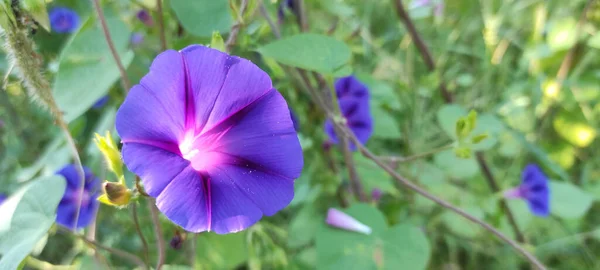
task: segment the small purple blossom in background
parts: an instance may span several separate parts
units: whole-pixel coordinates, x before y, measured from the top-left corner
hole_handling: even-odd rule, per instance
[[[49,13],[49,18],[52,30],[58,33],[71,33],[77,30],[80,24],[80,18],[78,14],[74,10],[64,7],[54,7]]]
[[[141,79],[140,83],[132,88],[116,114],[116,128],[123,142],[122,154],[124,162],[131,171],[140,176],[146,192],[156,199],[156,205],[165,216],[186,230],[192,232],[213,231],[219,234],[237,232],[247,228],[261,219],[263,215],[273,215],[290,203],[294,194],[294,180],[299,177],[303,166],[302,150],[286,102],[278,91],[274,88],[268,75],[250,61],[199,45],[191,45],[180,51],[168,50],[157,56],[151,66],[148,74]]]
[[[130,39],[130,43],[135,46],[141,44],[144,40],[144,35],[142,33],[138,32],[134,32],[133,34],[132,32]]]
[[[333,208],[330,208],[327,213],[326,222],[330,226],[346,230],[360,233],[368,235],[371,234],[372,230],[371,228],[357,220],[351,216],[343,212]]]
[[[365,144],[371,136],[373,129],[373,120],[370,111],[370,106],[369,101],[370,97],[368,88],[354,76],[349,76],[343,78],[337,79],[335,83],[335,88],[341,112],[345,120],[347,125],[357,138],[361,144]],[[332,120],[328,119],[325,123],[324,128],[329,137],[331,143],[337,144],[338,140]],[[356,150],[356,146],[351,141],[350,146],[350,150]]]
[[[94,109],[100,109],[105,106],[109,99],[109,97],[110,96],[106,95],[96,101],[92,107]]]
[[[548,179],[537,165],[533,164],[528,164],[522,172],[522,180],[521,185],[512,189],[508,190],[504,193],[504,196],[509,199],[521,199],[526,200],[532,213],[535,215],[544,217],[549,215],[550,209],[550,201],[549,203],[550,192],[548,184]]]
[[[154,23],[153,20],[152,16],[150,14],[146,9],[141,9],[143,10],[139,10],[136,14],[136,17],[143,23],[147,26],[150,27],[152,27]]]
[[[371,198],[373,202],[378,203],[381,198],[383,194],[383,192],[378,188],[374,188],[371,193]]]
[[[282,23],[284,19],[285,15],[285,10],[288,9],[295,15],[298,16],[298,10],[296,7],[296,5],[295,0],[281,0],[280,4],[278,8],[278,17],[279,23]]]
[[[3,194],[0,194],[0,206],[7,198],[8,197]]]
[[[101,192],[100,180],[95,176],[94,176],[89,168],[84,167],[85,183],[82,198],[79,197],[81,188],[80,181],[75,165],[67,165],[57,172],[57,174],[63,176],[66,180],[67,185],[65,193],[58,206],[56,222],[61,225],[68,228],[72,228],[75,223],[75,217],[79,202],[81,199],[81,203],[77,225],[78,229],[88,226],[95,216],[99,203],[97,200]]]

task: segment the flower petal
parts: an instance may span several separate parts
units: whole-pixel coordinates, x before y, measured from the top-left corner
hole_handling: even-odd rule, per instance
[[[372,230],[370,227],[362,223],[351,216],[343,212],[333,208],[330,208],[327,215],[326,222],[329,225],[338,228],[350,231],[361,233],[368,235],[371,234]]]
[[[206,181],[199,172],[196,171],[189,165],[168,184],[156,199],[156,204],[160,211],[172,221],[183,228],[188,231],[195,232],[205,231],[209,229],[210,215],[208,202],[210,195],[206,191],[205,185]]]
[[[224,234],[236,232],[243,230],[256,223],[262,216],[262,212],[233,182],[229,175],[226,174],[224,170],[213,169],[210,173],[208,186],[210,190],[211,204],[211,225],[210,230],[218,234]]]
[[[229,117],[227,121],[223,122],[208,133],[202,136],[206,136],[216,133],[223,133],[213,150],[244,160],[249,160],[264,172],[269,171],[291,179],[299,178],[303,165],[302,150],[284,99],[275,89],[241,110],[233,116]]]
[[[180,52],[185,56],[191,88],[195,102],[196,132],[205,132],[247,106],[268,92],[272,87],[271,81],[267,74],[248,60],[226,54],[203,46],[195,45],[185,48]]]
[[[154,60],[147,75],[142,78],[141,83],[132,88],[117,113],[116,120],[116,129],[124,143],[134,140],[141,140],[176,143],[184,138],[186,100],[185,85],[185,70],[181,55],[177,51],[170,50],[162,53]]]
[[[189,165],[189,161],[185,160],[179,155],[161,148],[144,144],[134,143],[125,143],[122,149],[122,153],[124,162],[131,171],[140,176],[146,192],[150,195],[154,197],[158,196],[173,179]]]
[[[239,190],[243,192],[248,199],[262,211],[265,215],[270,216],[284,208],[290,203],[294,195],[294,180],[283,176],[273,174],[268,172],[262,171],[260,167],[256,167],[250,163],[244,163],[240,161],[235,165],[221,165],[219,168],[223,173],[225,177],[229,178],[229,182],[233,183]]]

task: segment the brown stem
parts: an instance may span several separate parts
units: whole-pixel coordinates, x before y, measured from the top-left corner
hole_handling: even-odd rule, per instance
[[[432,56],[426,45],[413,24],[402,3],[402,0],[394,0],[396,11],[400,19],[406,27],[411,37],[414,41],[427,67],[431,71],[435,71],[436,66]],[[503,208],[506,213],[512,228],[519,241],[524,243],[525,239],[522,233],[514,219],[514,216],[511,211],[502,200]],[[453,99],[452,95],[447,89],[444,81],[441,80],[439,88],[442,95],[446,103],[452,103]],[[488,174],[484,174],[492,190],[498,186],[492,174],[488,169]],[[478,163],[480,168],[485,172],[488,166],[484,156],[478,153]]]
[[[380,157],[380,159],[389,161],[390,162],[394,164],[404,163],[409,162],[423,158],[440,152],[446,150],[450,149],[454,147],[453,145],[447,145],[429,151],[406,157],[390,156]]]
[[[230,53],[237,40],[239,33],[244,22],[242,21],[243,19],[243,15],[245,12],[247,8],[249,1],[250,0],[242,0],[241,6],[240,6],[238,15],[239,19],[232,27],[230,33],[226,42],[225,43],[225,47],[227,52]]]
[[[259,1],[259,10],[261,14],[266,20],[270,27],[273,33],[277,39],[281,38],[281,35],[279,29],[269,15],[267,10],[265,6],[264,5],[264,1]]]
[[[496,193],[500,192],[500,188],[497,183],[490,169],[485,160],[484,156],[482,152],[477,152],[476,157],[480,167],[481,168],[486,179],[492,191],[492,192]],[[501,199],[499,203],[501,207],[506,214],[509,222],[513,230],[518,241],[525,244],[526,240],[525,237],[519,228],[515,218],[506,201],[507,200]]]
[[[403,23],[407,29],[411,38],[414,42],[420,53],[429,71],[431,72],[435,71],[436,67],[435,63],[431,54],[427,46],[417,31],[413,23],[405,9],[403,5],[402,0],[393,0],[395,4],[395,9],[400,19]],[[452,103],[453,99],[452,95],[448,90],[443,80],[441,80],[439,87],[441,93],[444,99],[448,103]]]
[[[146,262],[149,262],[149,249],[148,244],[142,232],[140,227],[138,214],[137,209],[137,203],[133,203],[132,206],[132,216],[134,223],[135,228],[138,235],[142,243],[143,248],[144,258]]]
[[[119,70],[121,77],[121,82],[125,92],[127,92],[130,88],[130,83],[126,73],[126,71],[121,61],[110,34],[106,21],[103,11],[100,5],[99,0],[92,0],[95,9],[102,28],[105,39],[108,45],[114,60]]]
[[[135,255],[125,251],[118,249],[104,246],[94,241],[88,240],[85,236],[74,233],[68,229],[61,226],[56,226],[60,231],[67,234],[70,234],[83,241],[87,244],[94,247],[108,252],[122,258],[127,260],[139,266],[143,269],[149,269],[146,265],[140,258]]]
[[[516,242],[506,236],[492,226],[481,220],[469,214],[457,207],[429,193],[410,181],[404,178],[393,169],[366,148],[360,144],[357,138],[344,126],[334,122],[334,124],[339,126],[339,128],[343,130],[344,134],[354,142],[363,156],[370,159],[395,179],[400,185],[405,187],[436,203],[437,204],[458,214],[497,236],[499,238],[524,256],[532,265],[541,270],[546,270],[545,266],[537,260],[537,258],[527,251]]]
[[[158,0],[156,1],[157,5],[158,21],[159,29],[159,35],[160,39],[161,49],[163,51],[167,50],[166,33],[165,35],[164,22],[163,13],[162,0]]]
[[[152,222],[154,226],[154,230],[157,243],[158,256],[157,260],[156,269],[159,270],[161,269],[165,261],[165,243],[164,239],[162,235],[162,231],[159,218],[158,210],[155,205],[152,198],[147,199],[148,208],[150,209]]]

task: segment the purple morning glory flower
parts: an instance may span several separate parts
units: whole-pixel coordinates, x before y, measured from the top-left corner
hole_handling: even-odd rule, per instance
[[[80,182],[75,165],[67,165],[57,172],[57,174],[63,176],[66,180],[67,185],[65,193],[58,206],[56,222],[59,224],[68,228],[72,228],[75,224],[75,217],[79,201],[81,200],[81,204],[77,224],[77,229],[87,227],[95,216],[99,203],[97,200],[101,191],[100,180],[95,176],[94,176],[89,168],[84,167],[85,183],[82,197],[80,199],[79,195],[81,188]]]
[[[293,123],[294,129],[298,132],[300,128],[299,120],[296,115],[291,108],[289,110],[291,119]]]
[[[370,107],[369,103],[370,95],[367,87],[354,76],[349,76],[343,78],[337,79],[335,83],[335,88],[341,112],[345,120],[347,125],[353,132],[361,144],[365,144],[371,136],[373,129],[373,121],[370,112]],[[338,140],[337,136],[335,133],[333,122],[329,119],[325,122],[325,131],[328,135],[331,142],[337,144]],[[356,146],[351,142],[350,147],[351,150],[356,150]]]
[[[368,235],[371,234],[372,230],[370,227],[362,223],[351,216],[343,212],[333,208],[329,208],[326,219],[326,223],[331,226],[334,227],[349,231],[356,232]]]
[[[106,95],[105,96],[97,100],[92,107],[94,109],[99,109],[105,106],[109,99],[109,97],[110,96]]]
[[[141,44],[144,40],[144,36],[143,34],[138,32],[133,32],[130,38],[130,41],[133,46]]]
[[[80,24],[80,18],[78,14],[74,10],[64,7],[54,7],[49,13],[49,19],[51,24],[51,28],[58,33],[71,33],[77,30]]]
[[[544,217],[549,215],[550,209],[550,201],[549,203],[550,192],[547,178],[539,167],[534,164],[528,164],[522,172],[522,181],[521,185],[509,190],[504,193],[504,197],[511,199],[517,198],[526,200],[532,213],[535,215]]]
[[[287,206],[292,201],[294,190],[294,180],[299,177],[303,166],[302,150],[285,101],[274,87],[268,75],[250,61],[199,45],[191,45],[180,51],[168,50],[156,57],[147,75],[143,77],[139,85],[134,86],[117,112],[116,128],[124,144],[122,150],[124,163],[133,172],[140,176],[147,193],[156,199],[156,205],[169,219],[186,230],[194,232],[211,231],[222,234],[240,231],[254,224],[264,215],[272,215]]]
[[[136,13],[136,17],[143,23],[147,26],[150,27],[154,26],[153,25],[153,19],[149,12],[147,10],[143,9],[141,10],[140,10]]]
[[[0,206],[7,198],[8,197],[3,194],[0,194]]]

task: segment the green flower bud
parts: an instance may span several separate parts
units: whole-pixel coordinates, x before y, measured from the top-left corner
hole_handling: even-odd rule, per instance
[[[122,170],[123,163],[121,159],[121,154],[117,146],[113,140],[109,131],[107,131],[104,137],[103,137],[96,133],[95,136],[95,143],[98,148],[102,153],[110,171],[112,171],[116,175],[119,180],[124,179],[123,174],[123,168]],[[123,184],[123,182],[120,183]]]
[[[118,183],[110,182],[106,182],[103,184],[104,194],[98,198],[103,203],[114,206],[123,206],[127,205],[130,201],[132,193],[125,185]]]
[[[473,144],[477,144],[481,142],[489,137],[488,134],[489,133],[483,133],[475,136],[471,139]]]

